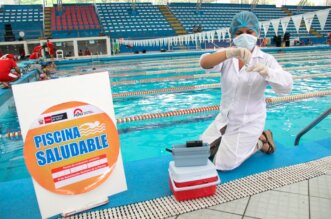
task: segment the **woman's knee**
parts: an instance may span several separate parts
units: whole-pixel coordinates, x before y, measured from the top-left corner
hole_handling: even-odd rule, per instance
[[[227,171],[232,170],[238,167],[242,162],[239,162],[238,157],[232,154],[224,152],[224,150],[222,153],[222,150],[219,150],[214,158],[213,162],[218,170]]]

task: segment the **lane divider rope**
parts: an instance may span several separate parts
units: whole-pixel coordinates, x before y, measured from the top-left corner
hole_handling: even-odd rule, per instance
[[[123,85],[127,85],[141,83],[151,83],[156,82],[169,81],[181,79],[190,79],[205,78],[220,77],[221,75],[221,73],[209,73],[205,74],[200,74],[188,75],[174,76],[159,78],[142,79],[138,80],[124,80],[110,83],[113,85],[111,86]],[[314,77],[322,77],[326,76],[331,75],[331,72],[325,72],[327,73],[313,74],[309,74],[312,75]],[[293,78],[299,78],[304,76],[293,76]],[[304,77],[308,77],[310,76],[306,76]]]
[[[0,133],[0,139],[3,138],[13,138],[21,136],[21,132],[20,131],[16,131],[14,132],[7,132],[6,134],[2,134],[2,136]]]
[[[280,58],[284,59],[293,58],[307,57],[307,55],[312,56],[319,56],[324,55],[326,56],[331,54],[327,49],[326,51],[312,52],[308,52],[296,54],[291,53],[273,54],[272,55],[276,58]],[[147,64],[147,62],[124,62],[117,64],[112,65],[112,67],[122,67],[126,65],[135,68],[139,66],[159,66],[161,61],[157,60],[149,60]],[[184,58],[176,57],[176,59],[171,59],[161,60],[166,64],[171,64],[180,62],[183,63],[196,62],[200,59],[195,57],[190,59]]]
[[[140,67],[132,66],[128,66],[117,68],[116,69],[111,65],[107,65],[109,66],[103,66],[106,68],[110,68],[109,72],[116,72],[131,71],[139,69],[140,70],[147,70],[151,69],[160,68],[160,65],[150,66],[138,66]],[[185,62],[182,62],[178,63],[178,61],[172,64],[162,64],[162,68],[174,68],[191,66],[192,65],[200,63],[199,62],[198,58],[197,60]],[[295,61],[295,63],[312,63],[321,62],[323,61],[328,62],[329,59],[330,61],[331,56],[328,58],[321,59],[321,57],[313,58],[312,57],[309,61],[303,60],[299,61]],[[281,64],[286,64],[289,62],[294,62],[294,60],[292,59],[287,59],[282,61],[280,60],[277,61]],[[99,69],[102,66],[98,66]]]
[[[138,115],[129,117],[121,118],[116,119],[117,123],[125,123],[137,121],[147,120],[168,117],[173,117],[177,116],[193,114],[213,111],[217,111],[221,110],[219,105],[214,105],[212,106],[208,106],[196,108],[188,109],[177,110],[173,111],[157,113],[147,114]],[[326,90],[328,91],[321,91],[303,94],[292,95],[290,96],[276,97],[266,98],[265,100],[267,104],[270,104],[284,102],[289,102],[296,101],[301,99],[305,99],[322,96],[331,95],[331,90]],[[13,138],[21,136],[21,132],[19,131],[15,131],[17,132],[9,132],[3,135],[0,135],[0,138]]]
[[[213,106],[201,107],[197,108],[178,110],[166,112],[147,114],[132,116],[131,117],[119,118],[117,119],[117,123],[123,123],[136,121],[154,119],[158,118],[171,117],[185,115],[199,113],[212,111],[216,111],[220,110],[220,109],[219,105],[215,105]],[[331,90],[327,90],[329,91],[322,91],[303,94],[292,95],[290,96],[276,97],[266,98],[266,103],[269,104],[283,102],[289,102],[304,99],[329,95],[331,95]]]
[[[194,71],[200,72],[204,74],[205,74],[205,72],[202,68],[197,65],[177,65],[176,67],[172,66],[171,65],[171,69],[165,70],[156,70],[145,72],[147,71],[139,72],[134,72],[130,73],[126,69],[118,71],[119,70],[109,70],[106,68],[112,68],[112,67],[108,65],[103,68],[99,66],[98,67],[97,69],[93,71],[95,73],[107,71],[109,72],[109,76],[110,78],[131,77],[136,76],[155,75],[179,73],[186,73]],[[305,70],[310,69],[308,70],[317,69],[330,68],[331,66],[330,64],[326,65],[312,66],[288,67],[284,67],[285,70],[290,71],[301,70]],[[72,74],[77,74],[77,73],[81,74],[79,71],[78,73],[76,68],[75,70],[67,70],[63,72],[59,71],[57,72],[57,76],[66,75],[69,73]],[[134,68],[130,70],[136,70],[138,69]],[[176,68],[181,66],[181,69]],[[120,72],[125,71],[125,74]],[[82,69],[79,70],[83,70],[83,67]]]
[[[113,87],[114,86],[121,85],[125,85],[141,83],[148,83],[164,81],[168,81],[180,79],[187,79],[206,78],[215,77],[219,77],[222,75],[219,73],[211,73],[209,74],[198,74],[183,76],[173,76],[161,78],[142,79],[140,80],[126,80],[114,82],[111,83]]]
[[[324,72],[326,73],[311,74],[301,75],[297,76],[293,76],[291,77],[295,80],[299,79],[314,78],[329,76],[331,75],[331,72]]]
[[[176,68],[176,69],[163,70],[151,71],[147,72],[129,73],[122,73],[110,74],[111,79],[112,78],[125,77],[139,76],[146,75],[156,75],[160,74],[175,73],[191,72],[196,70],[197,71],[202,71],[204,70],[199,67],[191,67],[193,68],[188,68],[180,69]]]
[[[195,85],[193,86],[183,86],[179,87],[167,88],[158,89],[141,91],[127,92],[113,94],[113,98],[117,98],[135,96],[140,96],[153,94],[164,93],[174,92],[183,91],[198,90],[202,89],[221,88],[221,84],[220,83],[216,83],[214,84]],[[326,73],[314,74],[313,75],[309,74],[300,76],[293,76],[294,81],[295,80],[299,79],[314,78],[322,77],[331,75],[331,71]]]
[[[137,96],[154,94],[159,93],[175,92],[180,91],[186,91],[204,89],[217,88],[221,86],[221,84],[220,83],[216,83],[214,84],[197,85],[189,86],[185,86],[169,88],[158,89],[142,91],[129,92],[125,92],[121,93],[113,94],[113,98],[117,98],[131,96]]]
[[[131,70],[129,69],[135,70],[138,68],[142,69],[145,67],[155,68],[156,67],[160,67],[160,62],[151,60],[147,63],[138,63],[126,62],[119,64],[106,64],[98,65],[98,68],[103,67],[108,67],[115,68],[120,67],[120,68],[116,70]],[[200,60],[197,58],[188,59],[186,58],[178,58],[175,60],[162,60],[165,61],[163,64],[165,67],[169,66],[173,67],[174,66],[188,66],[186,65],[181,65],[183,64],[196,63]],[[283,54],[282,55],[274,54],[272,55],[276,58],[284,58],[279,60],[287,59],[292,57],[293,58],[307,57],[307,55],[314,56],[314,55],[318,55],[320,59],[321,54],[322,55],[327,56],[327,55],[331,55],[331,53],[327,51],[328,52],[323,52],[315,53],[317,52],[311,53],[306,53],[303,55],[300,53],[299,55],[295,55]],[[77,70],[83,70],[87,68],[77,67],[79,68],[74,68]]]
[[[189,72],[196,71],[200,72],[205,73],[205,69],[204,71],[201,67],[195,66],[196,67],[179,69],[161,70],[151,71],[145,72],[147,71],[141,72],[131,73],[125,72],[127,73],[118,73],[112,74],[112,71],[110,74],[110,78],[132,77],[135,76],[155,75],[158,75],[172,73],[185,73]],[[321,65],[317,66],[306,66],[294,67],[290,67],[284,68],[284,70],[291,71],[297,70],[301,70],[310,69],[308,70],[319,68],[317,69],[327,68],[331,67],[331,65]]]

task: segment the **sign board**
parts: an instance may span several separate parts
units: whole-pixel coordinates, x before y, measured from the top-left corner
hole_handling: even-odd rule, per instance
[[[12,86],[24,144],[24,156],[26,165],[32,177],[41,214],[44,219],[59,214],[67,215],[108,202],[108,196],[124,191],[127,189],[119,143],[119,137],[117,131],[108,72],[97,73],[17,85]]]

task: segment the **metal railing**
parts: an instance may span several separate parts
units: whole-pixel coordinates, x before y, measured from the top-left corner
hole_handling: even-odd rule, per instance
[[[327,110],[317,118],[301,131],[298,134],[295,139],[295,143],[294,144],[295,146],[299,144],[300,138],[314,127],[325,118],[331,113],[331,107]]]

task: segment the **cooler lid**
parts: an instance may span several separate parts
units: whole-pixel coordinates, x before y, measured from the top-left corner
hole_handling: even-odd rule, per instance
[[[175,166],[174,161],[170,161],[169,166],[169,172],[175,182],[185,182],[202,179],[214,177],[218,175],[215,165],[209,160],[208,159],[208,164],[203,166],[182,167],[177,167]]]
[[[209,144],[205,143],[201,146],[197,147],[186,147],[186,145],[184,144],[178,145],[174,145],[172,148],[172,152],[174,156],[179,155],[204,155],[209,156],[209,150],[210,152]]]

